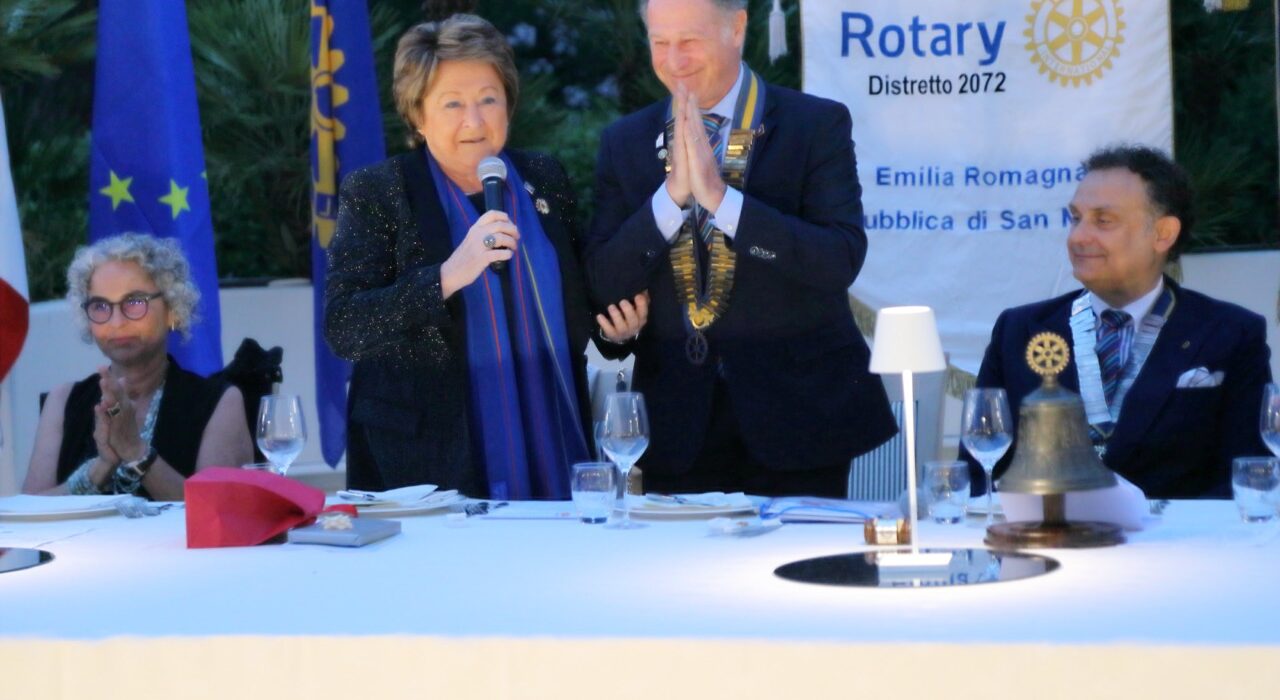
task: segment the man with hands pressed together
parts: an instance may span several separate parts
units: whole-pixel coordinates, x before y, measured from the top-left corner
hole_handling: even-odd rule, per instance
[[[621,119],[604,131],[597,165],[595,216],[587,242],[587,281],[598,299],[626,298],[648,289],[650,296],[649,325],[634,344],[636,389],[645,393],[651,420],[651,443],[641,463],[646,491],[744,491],[768,495],[803,494],[838,496],[845,494],[850,459],[886,441],[896,430],[881,381],[867,373],[869,350],[853,322],[846,293],[865,260],[866,244],[848,111],[840,104],[767,84],[741,60],[748,17],[744,0],[650,0],[639,5],[648,33],[653,69],[672,96]]]

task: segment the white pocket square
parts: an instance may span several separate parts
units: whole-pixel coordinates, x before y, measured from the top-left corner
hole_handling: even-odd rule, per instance
[[[1186,371],[1179,376],[1176,387],[1180,389],[1213,388],[1221,385],[1225,376],[1223,371],[1210,372],[1206,367],[1198,367]]]

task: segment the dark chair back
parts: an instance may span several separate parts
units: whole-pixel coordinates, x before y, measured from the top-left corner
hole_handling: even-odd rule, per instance
[[[255,461],[267,461],[253,439],[256,434],[256,427],[259,404],[262,397],[271,393],[275,384],[279,384],[283,379],[281,366],[283,350],[278,346],[265,351],[253,338],[244,338],[233,359],[224,369],[211,376],[223,379],[237,387],[242,392],[249,435],[254,443]]]

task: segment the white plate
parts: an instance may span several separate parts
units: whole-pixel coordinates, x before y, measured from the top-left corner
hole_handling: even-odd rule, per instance
[[[118,514],[119,512],[113,503],[103,503],[92,506],[79,506],[60,509],[49,509],[14,511],[0,511],[0,521],[49,521],[94,518]]]
[[[746,503],[720,506],[711,506],[692,504],[674,505],[648,503],[632,506],[630,512],[632,517],[643,518],[668,519],[685,519],[722,516],[743,513],[752,513],[757,512],[755,506]]]
[[[466,501],[467,497],[459,492],[454,494],[437,498],[428,498],[425,502],[402,505],[398,504],[364,505],[342,502],[343,505],[356,505],[360,517],[398,517],[423,514],[441,510]]]
[[[355,491],[342,490],[337,492],[336,497],[340,502],[354,505],[358,507],[380,505],[398,504],[425,499],[435,493],[438,487],[431,484],[422,484],[398,488],[381,492]]]

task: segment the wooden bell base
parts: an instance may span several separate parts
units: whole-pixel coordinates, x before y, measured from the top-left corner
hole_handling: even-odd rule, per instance
[[[996,524],[988,528],[985,543],[996,549],[1051,548],[1086,548],[1112,546],[1126,542],[1121,527],[1108,523],[1079,521],[1075,522],[1020,522]]]

